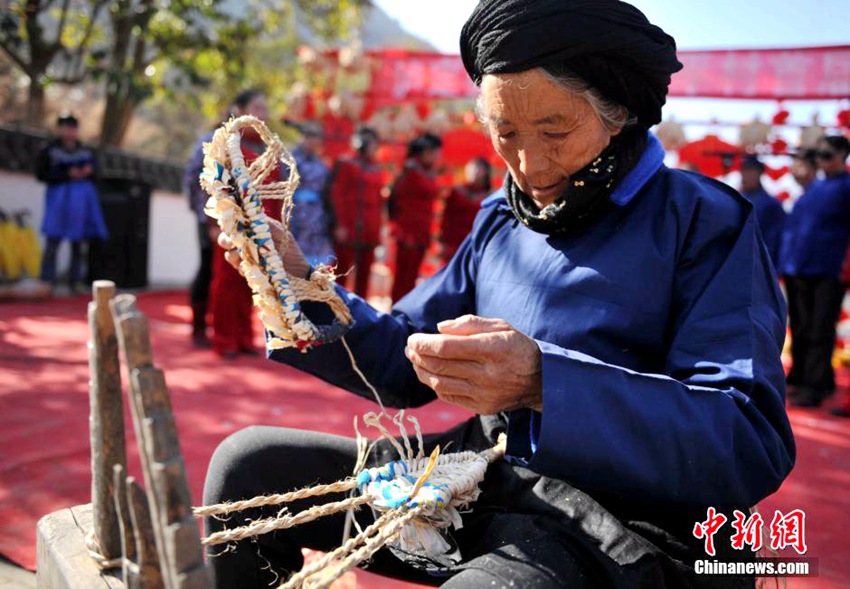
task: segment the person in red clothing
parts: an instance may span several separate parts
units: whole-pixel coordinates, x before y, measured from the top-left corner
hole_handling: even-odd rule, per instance
[[[419,269],[431,239],[431,226],[434,207],[439,190],[432,174],[441,155],[442,142],[439,137],[427,133],[417,137],[408,144],[407,159],[401,174],[396,181],[390,197],[389,208],[389,216],[397,246],[396,273],[392,289],[392,302],[396,302],[414,287],[419,274]]]
[[[214,220],[209,219],[209,228],[212,241],[215,245],[216,253],[213,258],[212,280],[210,290],[210,307],[212,314],[213,337],[212,346],[215,353],[224,358],[235,358],[241,354],[256,355],[258,352],[253,343],[254,334],[252,320],[253,308],[252,293],[246,281],[233,266],[226,261],[224,255],[225,251],[218,244],[217,240],[219,229]],[[265,121],[268,116],[266,98],[262,92],[255,90],[246,90],[237,95],[230,111],[233,116],[251,115]],[[257,133],[251,129],[243,132],[241,146],[243,155],[248,165],[265,150],[265,145]],[[281,219],[281,201],[266,201],[263,203],[265,214],[277,220]],[[275,182],[281,179],[279,168],[267,177],[266,182]]]
[[[354,271],[354,292],[364,298],[367,294],[371,267],[375,256],[375,249],[379,243],[382,218],[382,190],[383,186],[381,169],[374,158],[379,144],[379,136],[373,129],[365,127],[358,130],[352,138],[353,155],[337,160],[327,185],[328,199],[333,209],[332,222],[338,273],[345,275]],[[344,278],[341,285],[346,286]]]
[[[491,166],[486,159],[480,157],[472,160],[466,166],[466,184],[452,188],[446,199],[440,230],[440,238],[443,248],[443,257],[446,263],[452,258],[462,242],[472,228],[475,217],[480,209],[480,202],[491,192]]]

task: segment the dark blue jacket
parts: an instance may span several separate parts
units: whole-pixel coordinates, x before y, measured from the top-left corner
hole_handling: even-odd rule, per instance
[[[763,187],[753,192],[743,193],[754,205],[757,219],[774,268],[780,268],[780,254],[786,215],[781,203],[775,198],[766,192]]]
[[[618,186],[612,198],[619,206],[581,236],[552,237],[531,231],[517,221],[502,197],[486,200],[471,232],[447,267],[399,301],[391,314],[383,314],[340,287],[357,323],[346,337],[360,366],[388,404],[415,407],[436,398],[433,392],[419,381],[404,354],[406,339],[414,332],[435,333],[437,322],[470,313],[504,319],[538,342],[542,355],[543,414],[524,409],[509,413],[508,458],[547,476],[566,480],[581,488],[688,506],[750,506],[777,489],[794,464],[795,448],[784,405],[784,373],[779,359],[785,332],[785,304],[757,231],[752,205],[732,189],[705,177],[663,167],[663,149],[653,137],[641,161]],[[343,346],[337,342],[302,354],[291,349],[272,353],[272,357],[363,396],[371,396],[351,368]]]
[[[786,222],[781,253],[781,275],[805,277],[839,277],[850,238],[850,174],[845,172],[837,176],[812,182],[794,206]]]
[[[204,168],[204,160],[203,145],[212,141],[213,133],[210,132],[197,142],[193,149],[189,160],[183,170],[183,188],[189,199],[189,207],[194,213],[199,224],[206,225],[211,221],[204,211],[205,205],[209,196],[200,185],[199,177]]]

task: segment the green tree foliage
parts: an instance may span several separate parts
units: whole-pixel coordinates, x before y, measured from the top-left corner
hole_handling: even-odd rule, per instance
[[[252,86],[266,90],[273,104],[280,104],[288,89],[299,76],[295,51],[299,44],[339,42],[349,37],[359,27],[361,11],[370,0],[61,0],[28,0],[6,3],[0,14],[0,46],[30,79],[30,123],[41,124],[44,110],[44,87],[53,82],[75,83],[87,77],[101,83],[106,97],[100,138],[104,145],[122,145],[138,107],[148,120],[180,135],[180,124],[197,126],[200,120],[215,120],[228,100],[241,89]],[[167,148],[161,155],[172,155],[175,149]]]
[[[52,83],[75,83],[84,79],[90,66],[91,48],[100,38],[99,18],[108,0],[27,0],[4,2],[0,10],[0,47],[30,80],[27,108],[26,123],[32,126],[42,126],[45,110],[45,88]]]

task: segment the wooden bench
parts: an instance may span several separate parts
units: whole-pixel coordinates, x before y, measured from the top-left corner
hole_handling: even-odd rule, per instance
[[[184,464],[163,372],[154,366],[147,321],[131,295],[115,295],[115,285],[107,281],[96,281],[93,287],[93,301],[89,304],[91,397],[90,431],[92,454],[92,503],[61,510],[43,517],[38,524],[37,587],[45,589],[81,589],[106,588],[151,589],[209,589],[212,585],[210,574],[204,562],[199,528],[191,510],[192,505]],[[119,348],[125,362],[129,403],[143,471],[144,489],[131,477],[126,476],[126,458]]]

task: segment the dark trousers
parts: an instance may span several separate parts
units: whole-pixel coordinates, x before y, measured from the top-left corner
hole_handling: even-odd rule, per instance
[[[337,259],[337,272],[343,275],[339,281],[344,287],[349,281],[347,274],[354,271],[354,292],[365,300],[367,296],[372,264],[375,258],[375,248],[378,244],[356,244],[336,243],[335,248]]]
[[[210,291],[212,279],[212,271],[214,250],[212,242],[209,236],[207,225],[198,223],[198,239],[200,254],[200,262],[198,270],[190,287],[190,300],[193,316],[192,322],[194,335],[200,335],[205,333],[207,324],[206,319]]]
[[[428,247],[417,245],[407,245],[399,242],[397,247],[395,275],[392,290],[392,301],[395,303],[415,287],[421,265]]]
[[[836,325],[839,318],[846,287],[836,278],[818,277],[786,277],[785,281],[788,298],[788,306],[791,335],[792,366],[787,379],[788,384],[806,390],[822,398],[834,391],[835,383],[832,359],[836,336]]]
[[[41,270],[41,280],[51,283],[55,283],[57,278],[57,256],[59,248],[61,244],[61,239],[57,238],[48,238],[43,254]],[[69,283],[73,284],[82,282],[83,278],[83,241],[70,241],[71,253],[71,257],[69,273]]]
[[[652,523],[635,521],[633,514],[614,516],[588,495],[559,480],[548,479],[500,460],[490,465],[472,510],[462,514],[463,528],[451,532],[463,558],[461,565],[433,565],[428,573],[409,564],[384,547],[364,567],[372,572],[413,582],[450,588],[522,588],[526,589],[587,588],[654,589],[677,588],[753,588],[753,578],[695,576],[692,566],[695,558],[705,558],[701,542],[691,535],[694,523],[705,518],[705,508],[681,515],[666,507],[660,510],[680,528],[674,535]],[[352,474],[356,452],[354,439],[292,429],[254,426],[228,437],[215,451],[208,470],[204,494],[204,504],[250,498],[339,480]],[[345,516],[336,515],[229,545],[209,548],[216,587],[247,589],[275,586],[304,564],[300,547],[328,551],[341,545]],[[454,451],[488,448],[504,424],[496,418],[476,418],[445,433],[426,436],[426,453],[437,443]],[[206,533],[242,525],[251,520],[276,516],[282,506],[272,506],[229,515],[221,519],[207,518]],[[341,493],[288,504],[289,513],[296,513],[312,505],[344,499]],[[384,464],[395,457],[387,444],[379,443],[370,456],[370,465]],[[732,557],[729,540],[717,536],[718,558]],[[375,520],[365,507],[355,514],[362,528]]]
[[[206,305],[209,298],[210,288],[212,277],[213,254],[214,248],[208,232],[208,228],[206,224],[198,224],[198,239],[200,254],[200,262],[198,270],[190,286],[190,301],[193,305],[198,304]]]

